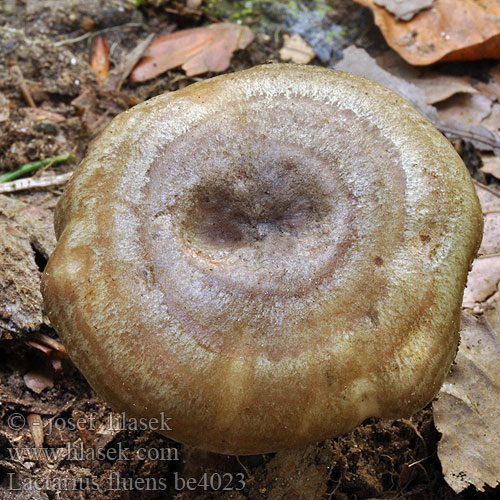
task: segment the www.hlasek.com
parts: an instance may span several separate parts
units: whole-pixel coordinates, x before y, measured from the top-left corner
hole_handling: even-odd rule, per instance
[[[117,472],[112,472],[107,478],[99,480],[95,477],[50,477],[44,478],[20,477],[14,473],[8,473],[8,490],[15,491],[31,492],[38,491],[52,491],[56,492],[69,491],[97,491],[101,492],[118,491],[151,491],[155,490],[162,491],[173,488],[177,491],[189,490],[220,491],[242,491],[245,486],[245,475],[241,473],[234,474],[230,473],[205,473],[199,478],[185,478],[174,472],[172,478],[162,477],[151,477],[147,478],[135,477],[125,477]]]
[[[11,459],[21,462],[30,461],[46,461],[50,463],[54,463],[61,460],[76,461],[87,461],[91,460],[102,461],[129,461],[133,460],[178,461],[179,459],[178,449],[173,447],[158,448],[154,447],[145,447],[132,450],[126,447],[123,447],[121,441],[112,447],[85,447],[82,441],[79,443],[68,443],[64,446],[55,448],[39,447],[8,448]]]

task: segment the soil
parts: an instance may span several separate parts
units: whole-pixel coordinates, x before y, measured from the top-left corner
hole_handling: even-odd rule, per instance
[[[406,420],[368,420],[348,435],[302,449],[259,456],[234,457],[211,454],[183,446],[151,431],[109,425],[110,416],[119,417],[99,399],[70,361],[41,351],[39,343],[33,342],[35,333],[58,339],[42,313],[38,278],[54,245],[50,219],[63,185],[10,193],[0,206],[0,231],[7,230],[0,238],[2,266],[15,253],[18,265],[12,272],[12,281],[1,285],[22,305],[19,316],[0,322],[0,498],[11,499],[242,499],[423,499],[496,498],[495,491],[480,493],[471,488],[457,496],[444,480],[437,453],[439,434],[435,428],[430,405]],[[97,35],[104,35],[108,41],[112,68],[123,62],[138,43],[152,33],[158,34],[220,20],[240,20],[253,27],[257,40],[246,49],[235,54],[228,72],[277,59],[286,16],[263,10],[242,9],[244,2],[203,2],[202,9],[186,9],[183,1],[85,0],[3,0],[0,10],[0,103],[7,103],[8,119],[0,121],[0,174],[26,163],[66,153],[74,153],[77,161],[48,167],[54,175],[72,171],[83,156],[90,142],[115,115],[146,98],[188,85],[198,78],[187,78],[181,69],[173,70],[147,83],[103,89],[88,62],[92,43]],[[387,48],[368,11],[346,0],[336,2],[330,19],[343,25],[362,27],[346,31],[345,45],[354,41],[373,53]],[[58,457],[20,453],[35,444],[53,450],[67,450]],[[329,64],[340,54],[342,40],[332,49]],[[25,85],[37,108],[30,107],[22,91]],[[42,440],[37,442],[36,423],[43,422]],[[463,148],[472,159],[477,158],[468,146]],[[91,454],[100,449],[102,457]],[[326,64],[317,58],[313,63]]]

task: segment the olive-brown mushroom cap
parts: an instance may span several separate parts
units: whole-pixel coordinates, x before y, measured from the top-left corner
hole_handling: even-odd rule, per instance
[[[46,269],[42,287],[48,316],[63,339],[72,358],[94,389],[117,410],[138,417],[169,417],[172,430],[165,435],[181,442],[220,453],[249,454],[274,451],[343,434],[368,417],[403,417],[425,406],[436,394],[454,358],[458,342],[459,316],[466,277],[482,236],[482,214],[469,174],[450,143],[404,100],[386,88],[355,75],[316,67],[273,64],[210,79],[151,99],[116,117],[90,148],[58,204],[55,217],[58,245]]]

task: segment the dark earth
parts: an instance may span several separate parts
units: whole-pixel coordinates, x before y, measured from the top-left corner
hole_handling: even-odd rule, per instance
[[[348,435],[297,450],[257,456],[234,457],[211,454],[185,447],[151,431],[108,427],[110,409],[98,398],[68,358],[62,360],[62,368],[54,370],[50,355],[33,345],[34,334],[41,333],[57,340],[57,335],[40,313],[39,278],[53,245],[49,217],[64,186],[54,186],[0,195],[0,221],[15,224],[0,226],[1,266],[7,266],[14,253],[20,268],[15,287],[19,302],[28,301],[26,321],[15,324],[0,321],[0,499],[249,499],[253,500],[380,499],[453,499],[498,498],[498,491],[479,493],[472,487],[457,496],[444,480],[436,449],[440,436],[434,426],[431,405],[407,419],[379,421],[371,418]],[[8,118],[0,122],[0,175],[21,165],[60,154],[75,153],[76,161],[49,167],[57,175],[74,170],[91,141],[115,115],[152,96],[186,86],[200,78],[188,78],[181,69],[172,70],[144,84],[132,85],[126,79],[120,88],[101,88],[89,63],[92,40],[102,34],[108,40],[112,70],[125,60],[132,50],[151,33],[160,34],[219,21],[240,21],[252,28],[257,38],[248,48],[235,54],[228,72],[277,59],[283,33],[292,21],[283,6],[294,2],[226,2],[204,1],[199,9],[186,8],[185,1],[83,0],[3,0],[0,5],[0,103],[8,106]],[[353,42],[374,54],[388,49],[367,10],[347,0],[329,2],[328,23],[343,27],[332,40],[332,46],[317,49],[324,59],[315,59],[311,64],[332,65],[340,56],[342,48]],[[17,456],[12,450],[35,446],[33,427],[40,417],[45,427],[40,445],[53,450],[71,445],[80,450],[102,450],[105,456]],[[461,150],[472,172],[478,166],[474,148],[464,142]],[[54,113],[41,118],[30,108],[21,90],[24,84],[37,107]],[[27,376],[39,381],[49,379],[48,387],[38,393],[27,386]],[[21,243],[14,248],[1,232],[8,227]],[[457,64],[449,66],[449,71],[466,75],[467,67]],[[305,10],[320,2],[301,2]],[[1,285],[12,291],[14,280]],[[15,418],[21,418],[23,425],[15,426]]]

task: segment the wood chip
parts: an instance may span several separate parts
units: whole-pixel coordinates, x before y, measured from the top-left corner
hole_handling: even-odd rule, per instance
[[[39,448],[43,446],[44,438],[43,422],[41,416],[38,414],[30,414],[27,416],[27,420],[33,440],[36,447]]]
[[[279,51],[280,58],[284,61],[291,61],[297,64],[308,64],[315,56],[315,52],[300,35],[296,34],[290,36],[284,33],[283,40],[283,46]]]

